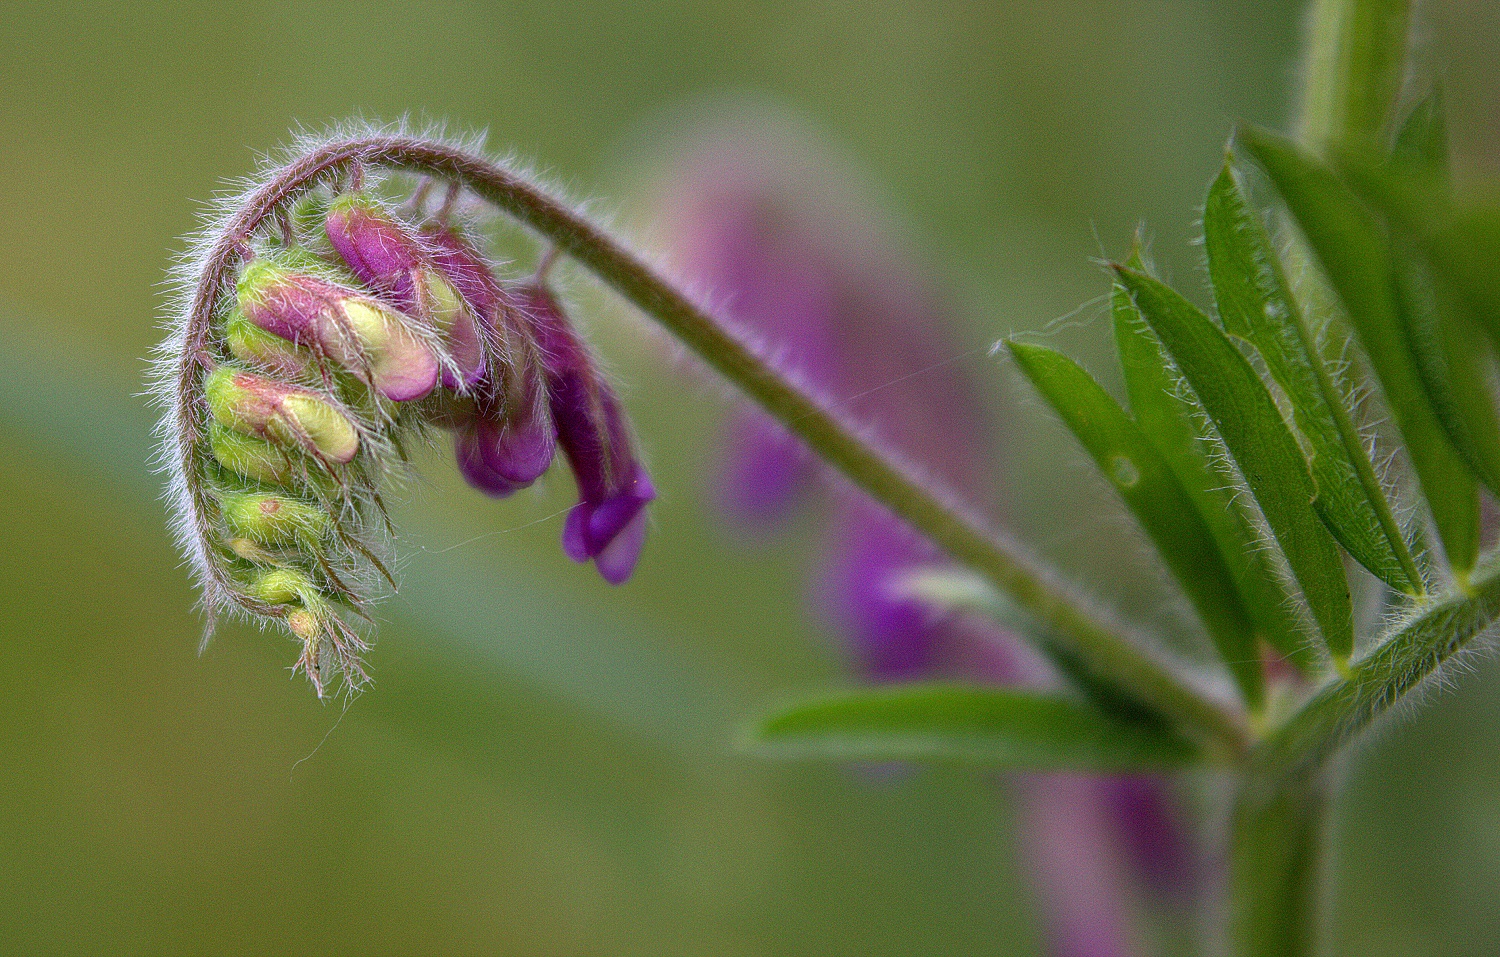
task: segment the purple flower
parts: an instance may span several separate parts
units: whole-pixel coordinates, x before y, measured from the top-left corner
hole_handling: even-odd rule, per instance
[[[1180,808],[1163,777],[1155,775],[1124,775],[1100,780],[1103,800],[1116,827],[1126,856],[1145,885],[1159,901],[1183,906],[1192,901],[1199,881],[1200,862]]]
[[[910,263],[913,257],[881,233],[870,207],[858,198],[808,186],[857,179],[812,163],[803,145],[764,130],[709,139],[667,174],[672,186],[663,208],[674,266],[720,306],[720,312],[781,371],[800,381],[857,421],[874,426],[876,441],[925,469],[937,481],[981,500],[989,431],[986,410],[953,358],[963,351],[948,338],[949,309]],[[900,590],[905,574],[940,560],[930,545],[887,512],[857,494],[840,493],[827,531],[823,577],[815,589],[820,609],[836,627],[860,672],[879,681],[921,678],[944,653],[954,622]],[[810,456],[778,425],[756,410],[740,409],[730,418],[718,487],[725,512],[743,529],[780,521],[815,474]]]
[[[519,304],[532,321],[542,349],[551,413],[558,439],[577,481],[580,500],[568,514],[563,535],[563,550],[577,562],[593,560],[601,576],[612,584],[621,584],[632,574],[644,542],[648,519],[646,506],[657,494],[643,465],[638,461],[616,397],[549,290],[535,282],[518,290]]]
[[[952,618],[903,590],[905,575],[939,561],[935,549],[901,523],[892,519],[882,508],[866,501],[852,500],[839,504],[837,520],[830,527],[830,545],[819,592],[824,613],[846,637],[860,672],[877,681],[916,680],[931,674]]]
[[[549,408],[541,346],[513,294],[495,277],[482,256],[460,236],[449,229],[431,229],[422,235],[431,252],[431,261],[477,316],[479,333],[495,343],[497,353],[505,358],[472,385],[473,405],[455,424],[455,449],[460,469],[470,484],[492,496],[502,497],[529,485],[547,471],[554,457],[557,434]]]
[[[990,422],[961,361],[965,353],[946,336],[950,312],[866,203],[842,187],[859,179],[779,129],[754,126],[706,138],[669,172],[664,208],[672,260],[772,362],[874,433],[876,440],[958,494],[982,505],[988,475]],[[1050,776],[1018,778],[1024,847],[1040,881],[1051,952],[1061,957],[1112,957],[1136,950],[1123,878],[1134,865],[1152,886],[1181,886],[1192,849],[1168,797],[1152,780]],[[842,638],[859,672],[873,681],[900,681],[944,673],[1000,682],[1046,683],[1057,679],[991,624],[933,609],[901,586],[910,573],[942,562],[935,548],[878,505],[840,486],[826,533],[824,567],[814,587],[818,608]],[[810,479],[809,460],[783,430],[756,412],[738,410],[731,420],[723,467],[726,510],[738,525],[776,522]]]

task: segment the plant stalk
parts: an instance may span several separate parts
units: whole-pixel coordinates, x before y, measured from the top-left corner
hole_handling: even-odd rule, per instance
[[[1252,776],[1237,795],[1231,823],[1230,858],[1231,932],[1239,957],[1311,957],[1317,952],[1324,882],[1322,865],[1326,840],[1324,824],[1328,815],[1330,790],[1325,774],[1311,773],[1267,787]]]

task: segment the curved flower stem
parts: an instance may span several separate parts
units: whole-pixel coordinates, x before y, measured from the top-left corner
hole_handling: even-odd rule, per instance
[[[440,142],[405,136],[374,135],[323,144],[296,159],[248,197],[215,240],[204,262],[188,325],[182,375],[193,376],[220,289],[231,280],[249,236],[269,214],[309,188],[367,164],[429,174],[458,182],[536,231],[658,322],[863,491],[938,544],[957,561],[978,571],[1044,625],[1068,655],[1078,658],[1102,681],[1120,687],[1222,755],[1240,754],[1246,747],[1246,732],[1238,717],[1188,682],[1090,610],[1060,580],[1008,538],[988,530],[868,443],[826,406],[789,382],[712,316],[593,222],[523,177],[480,156]]]

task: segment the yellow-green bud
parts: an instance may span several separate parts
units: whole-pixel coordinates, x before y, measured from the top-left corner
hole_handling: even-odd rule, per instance
[[[265,330],[248,319],[237,307],[225,324],[225,339],[230,352],[241,361],[275,374],[295,376],[304,374],[313,367],[315,356],[307,349]]]
[[[226,539],[227,546],[237,557],[257,564],[268,565],[278,564],[279,558],[249,539],[240,537]]]
[[[275,485],[287,485],[291,476],[291,465],[287,453],[269,442],[240,432],[218,423],[211,423],[209,429],[209,438],[212,455],[225,468],[244,477]]]
[[[251,582],[248,590],[250,595],[265,604],[278,605],[298,604],[305,606],[319,604],[320,596],[314,582],[305,572],[294,568],[276,568],[260,572]]]
[[[260,436],[286,448],[301,447],[327,461],[347,464],[358,452],[359,438],[354,423],[327,399],[318,393],[224,366],[212,372],[203,386],[211,413],[219,423],[253,436]]]
[[[302,500],[278,493],[258,492],[231,492],[223,495],[221,501],[221,515],[230,534],[263,546],[282,546],[297,545],[313,548],[330,534],[332,521],[327,512]]]

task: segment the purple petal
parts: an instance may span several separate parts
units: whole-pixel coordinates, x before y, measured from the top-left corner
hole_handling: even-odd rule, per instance
[[[604,580],[611,585],[621,585],[631,576],[641,554],[647,530],[648,516],[644,510],[638,510],[632,520],[614,536],[607,546],[595,557],[596,569]]]
[[[574,561],[580,563],[589,561],[592,556],[586,534],[586,529],[592,506],[585,502],[579,502],[569,511],[565,524],[562,537],[562,546],[566,555]]]
[[[503,498],[518,490],[521,486],[496,472],[488,465],[475,426],[470,425],[459,429],[455,434],[455,454],[460,472],[471,486],[493,497]]]
[[[586,534],[595,555],[602,553],[616,537],[640,515],[645,506],[656,497],[655,489],[643,467],[638,464],[634,468],[634,478],[628,485],[615,491],[597,505],[589,518],[586,528]]]
[[[368,205],[362,198],[352,194],[343,198],[325,217],[325,233],[337,253],[361,280],[391,295],[398,305],[408,309],[415,305],[411,271],[421,264],[421,254],[413,239],[399,223]]]
[[[555,431],[548,416],[517,416],[515,420],[480,419],[476,427],[476,438],[485,462],[489,469],[519,486],[529,485],[547,471],[554,457],[555,443]]]

